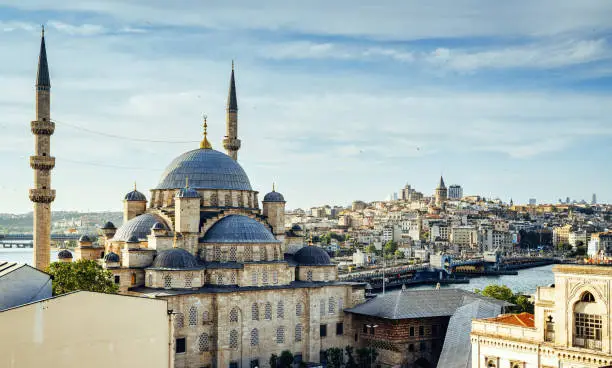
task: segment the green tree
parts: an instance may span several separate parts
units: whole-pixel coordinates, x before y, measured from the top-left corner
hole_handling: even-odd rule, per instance
[[[398,249],[394,253],[394,257],[398,259],[403,259],[404,257],[404,253]]]
[[[285,351],[282,351],[280,356],[278,360],[278,368],[288,368],[292,366],[294,359],[294,357],[292,353],[288,350],[283,350]]]
[[[78,290],[108,293],[116,293],[118,290],[118,285],[114,283],[113,276],[111,272],[104,269],[94,260],[86,260],[82,259],[75,262],[52,262],[45,272],[50,274],[53,280],[52,285],[53,295],[58,295]]]
[[[396,250],[397,250],[397,246],[396,243],[391,240],[390,240],[384,245],[383,250],[383,251],[386,255],[387,254],[393,255]]]
[[[271,368],[277,368],[279,359],[278,360],[278,356],[275,354],[271,354],[269,361],[269,364]]]
[[[371,244],[366,247],[365,252],[369,254],[375,254],[376,252],[376,247],[372,244]]]
[[[373,367],[375,363],[378,356],[378,352],[373,348],[366,347],[362,348],[356,350],[358,358],[358,368],[368,368]]]
[[[475,292],[485,296],[509,302],[516,305],[517,312],[523,312],[534,313],[534,306],[527,296],[513,293],[511,289],[504,285],[489,285],[482,290],[476,289]]]
[[[358,366],[354,356],[353,353],[354,348],[352,346],[348,345],[345,348],[347,359],[346,363],[345,368],[358,368]]]
[[[564,242],[565,243],[560,243],[557,245],[557,249],[560,251],[570,251],[572,250],[572,246],[568,243]]]
[[[342,349],[340,348],[330,348],[326,351],[327,357],[327,366],[331,368],[342,368],[344,363],[344,353]]]

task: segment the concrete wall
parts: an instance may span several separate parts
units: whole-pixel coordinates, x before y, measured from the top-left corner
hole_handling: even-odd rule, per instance
[[[21,267],[1,277],[0,278],[0,310],[5,309],[24,304],[51,297],[52,293],[52,283],[49,275],[39,271],[27,265]]]
[[[170,327],[166,301],[134,297],[86,292],[77,292],[0,312],[0,366],[8,368],[72,367],[105,368],[126,368],[141,367],[156,368],[169,367],[169,346]]]

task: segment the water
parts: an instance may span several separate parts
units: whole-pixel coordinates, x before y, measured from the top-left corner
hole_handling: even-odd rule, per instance
[[[477,289],[483,290],[486,286],[493,284],[508,286],[513,292],[518,293],[531,294],[535,293],[537,286],[548,286],[554,282],[554,277],[552,271],[553,265],[548,265],[528,269],[518,270],[518,275],[487,276],[483,277],[471,278],[469,284],[455,284],[445,285],[441,287],[449,287],[458,288],[470,291]],[[409,289],[429,289],[434,287],[431,285],[417,286]]]
[[[25,263],[33,266],[33,248],[0,248],[0,262],[5,261],[12,262]],[[55,250],[51,250],[51,262],[57,261],[57,256],[59,251]]]

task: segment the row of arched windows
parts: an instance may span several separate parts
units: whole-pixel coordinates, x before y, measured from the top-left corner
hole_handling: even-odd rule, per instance
[[[253,271],[251,275],[251,284],[254,286],[258,286],[259,274],[257,271]],[[261,274],[261,278],[262,284],[266,285],[270,283],[268,271],[262,271]],[[278,284],[279,280],[279,278],[278,271],[274,270],[273,272],[272,270],[272,284]]]
[[[189,326],[198,326],[198,308],[195,306],[191,306],[187,315],[188,319],[187,321]],[[175,325],[177,329],[183,328],[185,322],[183,313],[176,313],[175,318]],[[209,322],[210,315],[209,317],[209,312],[206,310],[201,313],[202,324]]]
[[[233,262],[241,261],[250,262],[255,261],[254,255],[257,255],[258,260],[280,260],[279,253],[279,246],[260,246],[258,252],[254,252],[253,247],[249,246],[244,247],[242,255],[242,259],[239,259],[238,254],[238,248],[234,246],[227,247],[215,246],[212,249],[212,254],[208,253],[207,257],[213,257],[209,261],[224,262],[228,261]],[[270,259],[270,252],[268,248],[272,248],[272,258]],[[210,247],[208,251],[210,252]]]
[[[286,328],[283,326],[279,326],[276,330],[275,340],[277,344],[281,344],[285,343],[286,337]],[[239,344],[239,338],[237,330],[234,329],[230,331],[229,340],[229,347],[232,349],[237,349]],[[250,333],[250,346],[259,346],[259,332],[257,328],[253,328]],[[200,352],[208,351],[209,347],[209,337],[205,334],[200,335]],[[303,328],[302,324],[297,324],[295,327],[295,334],[294,336],[295,342],[302,342]]]
[[[264,311],[263,320],[272,320],[273,312],[272,303],[266,302],[264,305]],[[276,308],[276,319],[285,319],[285,308],[284,303],[282,300],[277,303]],[[260,308],[258,303],[253,303],[251,307],[251,319],[255,321],[260,320]],[[238,307],[235,307],[230,310],[229,317],[229,323],[238,323],[240,311]],[[297,303],[295,311],[295,315],[299,317],[303,315],[303,307],[302,303]]]

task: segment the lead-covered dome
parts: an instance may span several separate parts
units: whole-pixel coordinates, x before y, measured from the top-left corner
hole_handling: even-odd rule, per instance
[[[198,189],[221,189],[244,190],[252,190],[248,177],[240,165],[230,157],[223,153],[212,149],[197,149],[185,153],[174,159],[167,167],[164,172],[156,189],[178,189],[184,187],[187,179],[191,188]]]
[[[293,256],[294,261],[303,266],[312,266],[333,265],[330,257],[327,252],[323,249],[319,247],[313,246],[305,246],[296,252]]]
[[[266,202],[285,202],[283,195],[281,193],[274,191],[267,193],[264,197],[263,201]]]
[[[149,234],[151,233],[151,229],[156,222],[162,223],[162,220],[154,215],[145,213],[135,217],[125,223],[118,228],[112,240],[117,241],[127,241],[134,236],[137,239],[146,239]]]
[[[146,196],[142,193],[134,189],[134,190],[126,194],[124,198],[127,201],[147,201]]]
[[[223,218],[217,222],[209,229],[201,240],[201,242],[212,243],[273,243],[278,241],[267,227],[261,223],[249,217],[241,215],[230,215]]]
[[[71,252],[65,249],[64,249],[60,251],[57,256],[59,260],[60,259],[72,259],[73,257],[73,256]]]
[[[165,269],[196,269],[201,268],[198,264],[197,259],[190,253],[184,249],[180,248],[171,248],[158,252],[150,268]]]

